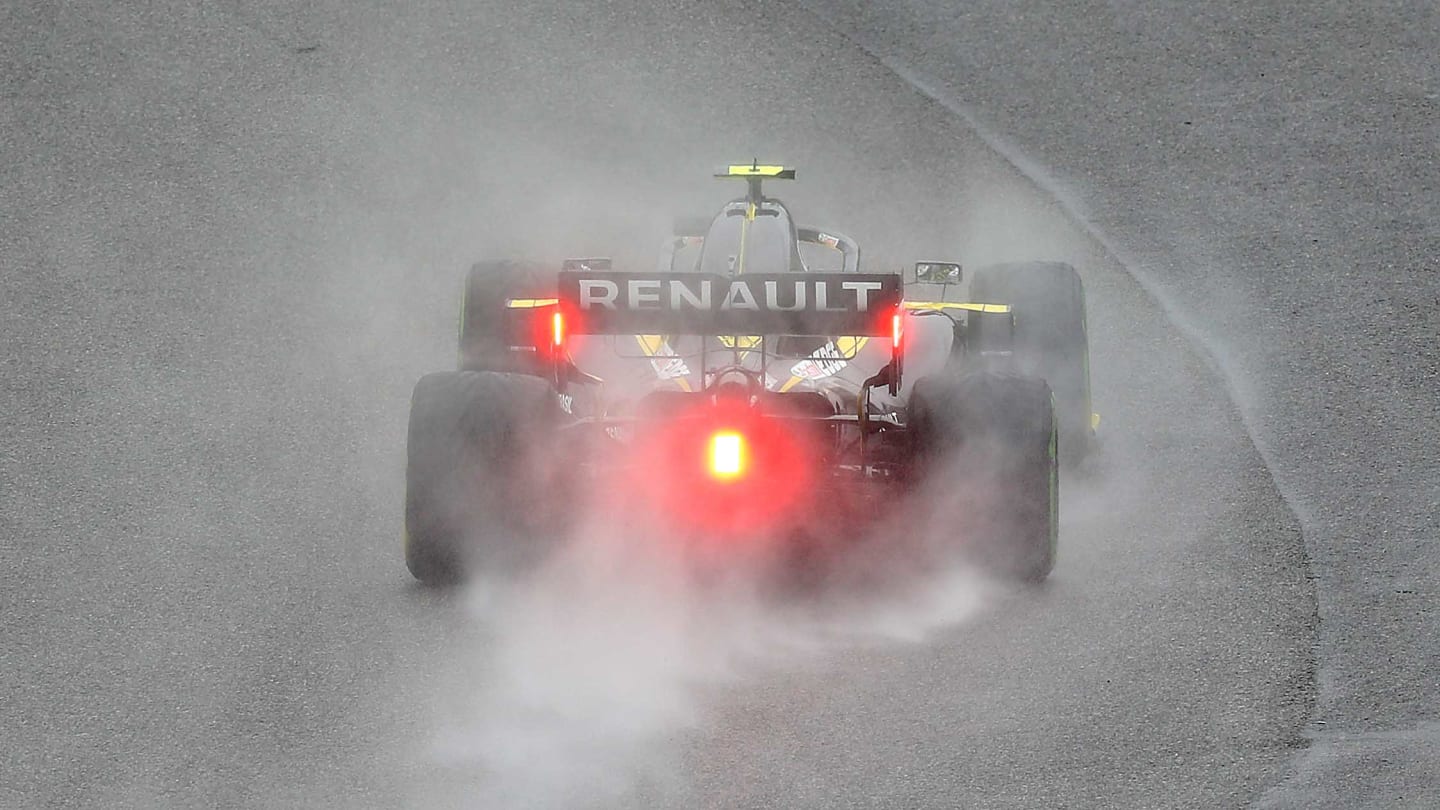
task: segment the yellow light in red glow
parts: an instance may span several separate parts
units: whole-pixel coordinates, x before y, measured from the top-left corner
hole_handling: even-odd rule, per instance
[[[711,436],[710,449],[710,469],[713,476],[723,480],[733,479],[743,474],[745,465],[745,443],[742,434],[732,431],[720,431]]]
[[[557,348],[563,345],[565,334],[565,327],[563,314],[558,310],[552,314],[552,339],[553,345]]]

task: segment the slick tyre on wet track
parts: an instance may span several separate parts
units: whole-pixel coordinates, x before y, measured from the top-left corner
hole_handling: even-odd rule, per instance
[[[1093,446],[1094,433],[1090,383],[1088,342],[1083,284],[1074,266],[1060,262],[1022,262],[981,267],[973,274],[969,296],[974,301],[1010,304],[1014,313],[1014,361],[1019,373],[1047,380],[1054,394],[1056,411],[1060,424],[1060,451],[1066,464],[1080,460]]]
[[[549,382],[530,375],[461,371],[428,374],[416,384],[412,398],[407,443],[405,529],[404,555],[407,567],[418,581],[434,585],[454,583],[481,566],[495,569],[512,567],[533,552],[539,517],[546,515],[551,492],[543,442],[559,416],[557,400]]]
[[[991,572],[1006,578],[1037,584],[1049,576],[1056,560],[1059,504],[1058,429],[1050,386],[1043,380],[1000,372],[978,371],[960,377],[934,376],[917,381],[909,404],[913,459],[945,522],[970,557]]]

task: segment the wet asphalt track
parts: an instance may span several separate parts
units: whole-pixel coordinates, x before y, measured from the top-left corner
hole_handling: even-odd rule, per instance
[[[838,2],[784,10],[740,3],[509,10],[503,5],[428,2],[378,7],[203,4],[132,11],[85,3],[4,11],[2,137],[5,451],[0,457],[5,761],[0,796],[3,806],[482,806],[493,801],[736,806],[1171,806],[1432,804],[1435,797],[1435,429],[1435,65],[1421,45],[1437,28],[1433,9],[1395,5],[1358,15],[1340,7],[1300,15],[1071,4],[1055,15],[1008,15],[1001,4],[859,12]],[[702,177],[719,160],[753,154],[799,163],[803,180],[786,196],[805,216],[855,235],[875,263],[951,253],[970,263],[1035,256],[1072,258],[1090,286],[1097,399],[1107,437],[1102,469],[1066,482],[1062,564],[1040,595],[996,594],[920,643],[865,639],[820,655],[786,656],[694,693],[695,715],[658,723],[644,778],[497,795],[485,765],[438,761],[436,739],[489,676],[497,630],[465,598],[412,588],[398,558],[400,471],[408,387],[422,371],[449,365],[458,270],[479,255],[612,253],[639,261],[675,211],[706,210],[720,193]],[[918,77],[1024,160],[1018,171],[951,109],[916,91],[876,57]],[[885,595],[846,606],[850,616],[895,607]],[[576,692],[593,681],[579,659]]]

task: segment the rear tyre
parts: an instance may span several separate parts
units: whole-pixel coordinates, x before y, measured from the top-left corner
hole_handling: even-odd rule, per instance
[[[1015,318],[1014,350],[1017,371],[1046,380],[1054,392],[1056,413],[1060,423],[1060,447],[1067,463],[1080,460],[1094,443],[1084,291],[1078,272],[1069,264],[1058,262],[1030,262],[995,265],[978,269],[971,280],[970,296],[974,301],[1010,304]]]
[[[418,381],[413,393],[407,441],[406,498],[404,555],[407,567],[418,581],[434,585],[454,583],[475,566],[501,567],[511,565],[533,550],[524,546],[531,538],[550,495],[544,457],[536,450],[558,415],[558,403],[549,383],[539,378],[514,374],[460,371],[429,374]]]
[[[909,421],[913,458],[919,473],[936,491],[938,507],[980,565],[1004,577],[1034,583],[1045,580],[1053,568],[1057,551],[1059,476],[1057,452],[1058,430],[1050,387],[1043,380],[992,371],[979,371],[957,378],[938,375],[917,381],[910,400]]]
[[[533,263],[506,260],[476,262],[467,274],[459,337],[460,366],[461,370],[510,372],[545,375],[549,367],[533,351],[536,342],[534,309],[528,308],[513,309],[507,306],[507,301],[546,299],[555,297],[555,273]]]

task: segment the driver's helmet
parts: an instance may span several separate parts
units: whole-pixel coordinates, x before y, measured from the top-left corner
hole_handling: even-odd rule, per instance
[[[798,240],[794,223],[785,207],[776,200],[767,199],[758,206],[753,221],[746,218],[747,203],[743,200],[732,201],[713,219],[702,245],[699,267],[701,272],[718,274],[802,272],[806,270],[798,251]]]

